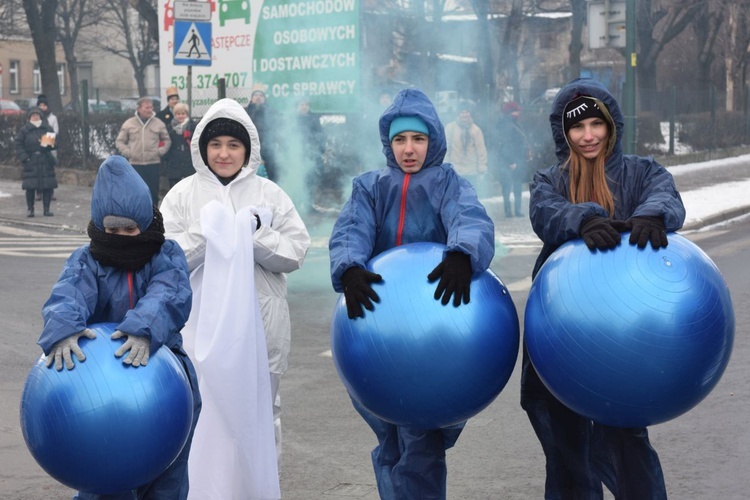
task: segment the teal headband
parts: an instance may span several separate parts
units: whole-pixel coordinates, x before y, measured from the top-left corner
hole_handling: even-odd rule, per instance
[[[421,118],[414,116],[399,116],[391,122],[389,130],[389,141],[391,141],[395,135],[405,131],[409,131],[418,132],[429,136],[427,125]]]

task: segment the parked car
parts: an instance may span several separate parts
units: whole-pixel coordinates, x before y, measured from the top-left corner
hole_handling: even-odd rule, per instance
[[[105,101],[93,99],[88,99],[88,109],[89,113],[116,113],[121,112],[120,101],[110,100]],[[70,102],[64,106],[64,111],[69,112],[73,112],[73,107],[72,102]]]
[[[5,115],[23,115],[25,112],[14,102],[10,100],[4,99],[0,99],[0,114]]]
[[[33,107],[36,107],[37,99],[35,96],[34,98],[16,99],[15,102],[23,111],[29,111],[27,110]]]

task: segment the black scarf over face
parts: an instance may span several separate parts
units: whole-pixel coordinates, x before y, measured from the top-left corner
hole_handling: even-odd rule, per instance
[[[164,233],[164,228],[162,216],[158,209],[154,205],[154,215],[152,223],[147,230],[135,236],[127,236],[107,233],[97,228],[92,219],[88,226],[87,231],[91,241],[89,249],[94,259],[101,264],[127,270],[138,270],[147,264],[155,254],[159,252],[165,240]]]

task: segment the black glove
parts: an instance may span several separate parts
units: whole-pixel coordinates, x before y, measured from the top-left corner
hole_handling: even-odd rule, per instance
[[[619,221],[600,216],[591,216],[583,220],[580,229],[580,235],[590,250],[603,250],[615,248],[621,240],[621,232],[630,230],[631,226],[630,221]]]
[[[381,275],[370,272],[365,269],[358,267],[351,267],[343,273],[341,280],[343,285],[348,316],[351,320],[357,317],[364,317],[363,305],[366,309],[372,311],[374,307],[371,301],[379,302],[379,297],[369,284],[383,281]]]
[[[632,230],[629,241],[631,245],[637,243],[638,248],[644,248],[650,240],[652,248],[656,249],[668,246],[668,242],[666,232],[666,228],[662,218],[655,216],[643,216],[641,217],[633,217],[628,220],[632,226]]]
[[[452,304],[456,307],[460,306],[462,299],[464,304],[468,304],[470,300],[470,285],[472,277],[472,271],[471,260],[469,256],[461,252],[448,252],[444,259],[427,277],[429,282],[434,281],[440,277],[434,296],[435,300],[442,298],[442,304],[445,305],[449,303],[451,295],[455,296]]]

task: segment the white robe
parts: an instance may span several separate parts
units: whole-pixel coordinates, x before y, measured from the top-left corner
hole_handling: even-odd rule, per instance
[[[254,500],[279,499],[280,495],[267,350],[259,304],[255,291],[253,237],[255,219],[249,207],[234,213],[232,209],[216,201],[206,204],[201,211],[203,234],[206,239],[205,262],[192,273],[191,284],[194,292],[192,313],[183,331],[185,348],[194,363],[198,376],[203,405],[194,436],[189,460],[190,500]]]

